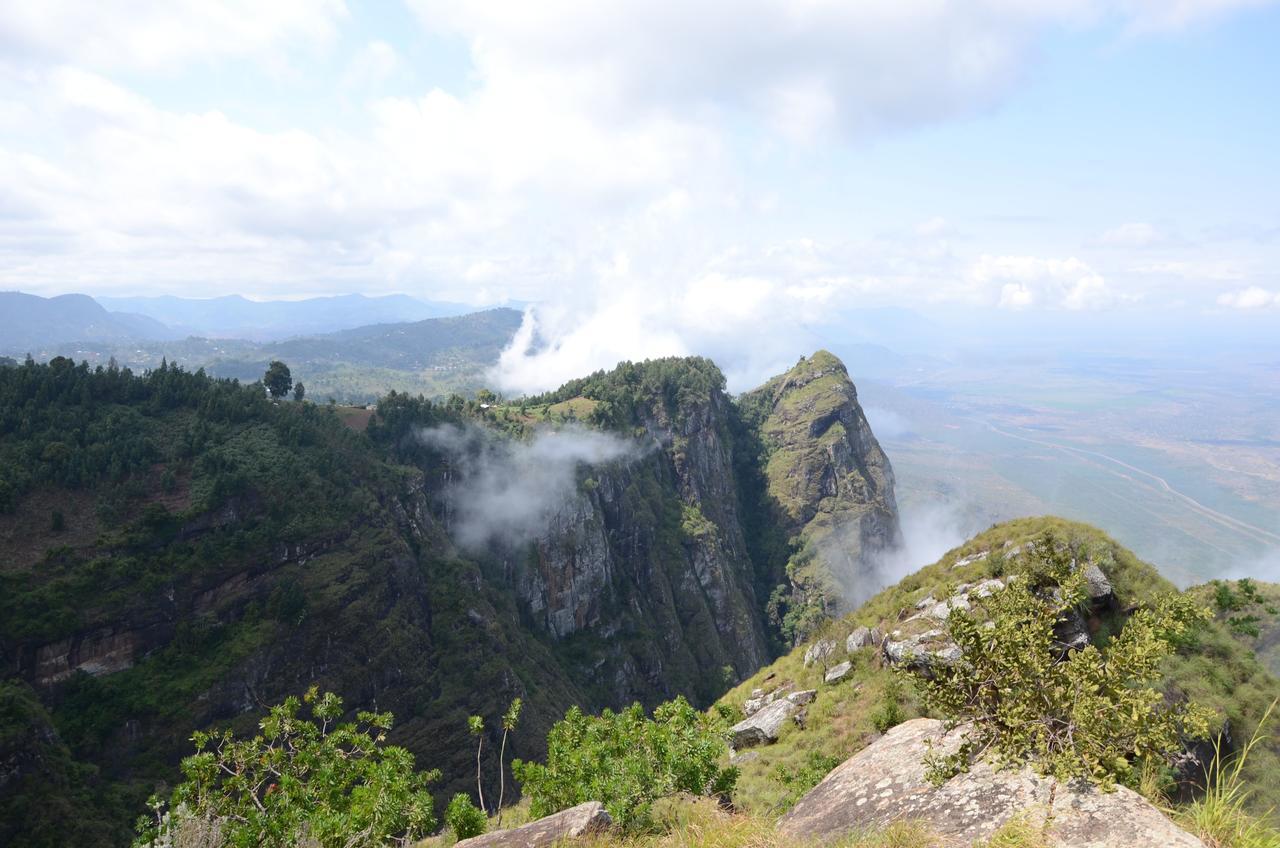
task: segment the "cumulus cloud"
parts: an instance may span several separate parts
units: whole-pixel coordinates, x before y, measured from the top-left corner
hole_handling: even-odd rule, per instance
[[[1251,286],[1235,291],[1221,294],[1216,300],[1219,305],[1242,310],[1253,310],[1276,306],[1280,306],[1280,292],[1273,292],[1257,286]]]
[[[693,115],[717,112],[745,113],[767,122],[782,136],[806,140],[828,131],[859,135],[922,125],[979,112],[995,105],[1019,82],[1042,37],[1052,28],[1118,23],[1136,30],[1173,29],[1256,4],[1258,0],[1047,0],[1012,4],[1003,0],[864,0],[855,3],[743,0],[730,8],[714,2],[599,0],[555,0],[534,4],[511,0],[477,3],[460,0],[410,0],[426,27],[452,30],[470,39],[478,72],[491,82],[520,77],[539,79],[597,114],[625,122],[632,113],[658,109]]]
[[[285,45],[330,43],[347,12],[343,0],[218,0],[136,0],[121,8],[119,4],[52,0],[33,3],[20,0],[5,0],[0,3],[0,49],[11,59],[21,56],[82,64],[97,68],[162,69],[213,58],[248,56],[269,58]]]
[[[939,242],[914,254],[883,247],[868,233],[850,236],[841,256],[806,256],[805,223],[779,219],[782,165],[814,144],[860,142],[983,112],[1001,103],[1034,63],[1043,41],[1064,27],[1181,27],[1244,4],[1227,0],[1181,0],[1173,4],[1092,0],[941,2],[910,0],[803,4],[746,0],[727,13],[723,4],[565,0],[538,3],[413,0],[425,28],[459,35],[470,47],[468,85],[457,90],[424,87],[403,96],[379,96],[381,81],[395,77],[397,92],[411,91],[407,57],[389,43],[343,31],[350,14],[341,0],[283,0],[273,3],[138,0],[126,13],[104,4],[0,2],[0,248],[6,251],[0,284],[53,293],[74,286],[106,293],[189,286],[255,294],[398,290],[473,302],[513,299],[566,302],[565,310],[601,317],[579,342],[555,345],[565,356],[631,334],[626,356],[693,349],[705,338],[760,330],[744,313],[775,313],[801,323],[852,298],[907,292],[932,302],[973,296],[975,302],[1098,308],[1112,297],[1100,276],[1052,298],[1034,281],[1004,278],[966,294],[962,268],[941,241],[952,229],[942,218],[924,222],[912,236]],[[182,68],[215,72],[233,62],[283,62],[331,52],[335,82],[362,112],[354,122],[318,113],[307,127],[252,122],[243,112],[181,108],[146,85]],[[610,285],[629,286],[632,296],[592,305],[586,292]],[[691,327],[664,336],[655,316],[670,316]],[[733,294],[712,309],[704,298],[718,288]],[[762,360],[785,346],[761,336]],[[548,309],[538,316],[544,331],[555,322]],[[621,319],[634,309],[638,330]]]
[[[573,427],[539,433],[529,442],[508,441],[476,426],[460,427],[448,424],[419,431],[417,437],[425,444],[443,454],[455,470],[444,493],[448,504],[448,525],[455,542],[470,550],[482,550],[495,543],[512,547],[535,540],[547,531],[556,516],[568,507],[576,493],[579,468],[633,460],[645,452],[641,445],[602,432]]]
[[[1076,310],[1104,309],[1123,300],[1107,284],[1103,277],[1084,262],[1074,257],[1062,259],[1027,256],[982,256],[969,270],[967,289],[980,297],[982,292],[998,285],[999,295],[995,305],[1007,309],[1023,309],[1035,306]]]

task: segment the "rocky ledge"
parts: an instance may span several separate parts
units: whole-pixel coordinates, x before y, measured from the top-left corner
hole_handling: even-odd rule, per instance
[[[971,770],[935,787],[925,779],[924,757],[931,741],[937,753],[953,753],[959,744],[959,731],[944,735],[941,721],[919,718],[900,724],[834,770],[779,821],[779,830],[788,836],[827,842],[853,834],[881,828],[897,821],[918,821],[943,838],[967,845],[987,838],[1015,816],[1043,830],[1048,844],[1057,848],[1207,848],[1202,841],[1178,827],[1140,795],[1122,787],[1108,793],[1092,787],[1065,784],[1027,769],[999,771],[984,763],[976,763]]]

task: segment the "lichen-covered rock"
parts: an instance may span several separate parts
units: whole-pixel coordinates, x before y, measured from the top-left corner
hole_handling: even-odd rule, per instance
[[[1087,595],[1095,605],[1112,600],[1114,591],[1111,583],[1104,572],[1096,564],[1089,564],[1083,570]]]
[[[1042,777],[1029,769],[997,771],[984,762],[936,787],[926,780],[923,760],[931,740],[939,753],[952,753],[960,742],[959,730],[944,736],[942,722],[917,718],[897,726],[831,772],[778,823],[780,831],[793,838],[829,841],[899,821],[918,821],[943,838],[965,845],[987,838],[1015,815],[1044,827],[1048,843],[1056,848],[1206,848],[1201,841],[1178,827],[1141,796],[1122,787],[1110,793]]]
[[[859,626],[846,638],[846,653],[851,654],[863,648],[873,644],[872,633],[870,629],[864,626]]]
[[[882,649],[884,657],[892,664],[923,670],[953,663],[961,657],[962,653],[958,646],[948,640],[942,630],[934,628],[914,635],[896,632],[886,639]]]
[[[786,721],[797,710],[799,705],[791,700],[783,698],[767,705],[731,728],[731,744],[735,750],[777,742],[778,735]]]
[[[805,705],[815,700],[817,693],[816,689],[802,690],[791,693],[786,696],[786,699],[797,706]]]
[[[804,656],[804,663],[805,667],[809,667],[817,663],[823,663],[834,656],[836,652],[836,642],[825,639],[820,639],[807,649]]]
[[[516,828],[488,833],[457,842],[456,848],[544,848],[559,844],[564,840],[576,838],[606,829],[612,824],[611,818],[601,803],[592,801],[582,804]]]
[[[824,682],[829,685],[837,683],[846,678],[852,670],[852,663],[849,661],[845,661],[830,669],[826,673],[824,677]]]

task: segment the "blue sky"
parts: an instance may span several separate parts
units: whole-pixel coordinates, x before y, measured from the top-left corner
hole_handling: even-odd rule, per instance
[[[0,286],[38,293],[299,296],[354,291],[491,303],[511,298],[541,303],[532,331],[554,341],[540,357],[512,356],[513,382],[546,385],[617,358],[714,350],[771,330],[747,371],[789,358],[801,335],[857,307],[902,306],[934,313],[1080,315],[1111,313],[1280,319],[1280,53],[1280,6],[1259,0],[867,0],[863,2],[507,2],[280,0],[276,3],[132,2],[128,13],[96,3],[5,3],[0,19]]]

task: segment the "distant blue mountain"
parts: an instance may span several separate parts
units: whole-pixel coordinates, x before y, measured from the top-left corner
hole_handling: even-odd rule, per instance
[[[238,295],[209,298],[187,298],[168,295],[153,297],[98,297],[97,301],[108,309],[147,316],[168,326],[182,335],[267,341],[332,332],[374,324],[408,322],[459,315],[474,311],[474,307],[456,303],[424,301],[407,295],[370,297],[358,294],[293,300],[254,301]]]
[[[19,292],[0,292],[0,352],[20,356],[30,351],[44,349],[54,345],[81,341],[92,342],[155,341],[175,338],[174,333],[157,320],[143,315],[111,312],[87,295],[71,294],[47,298]]]

